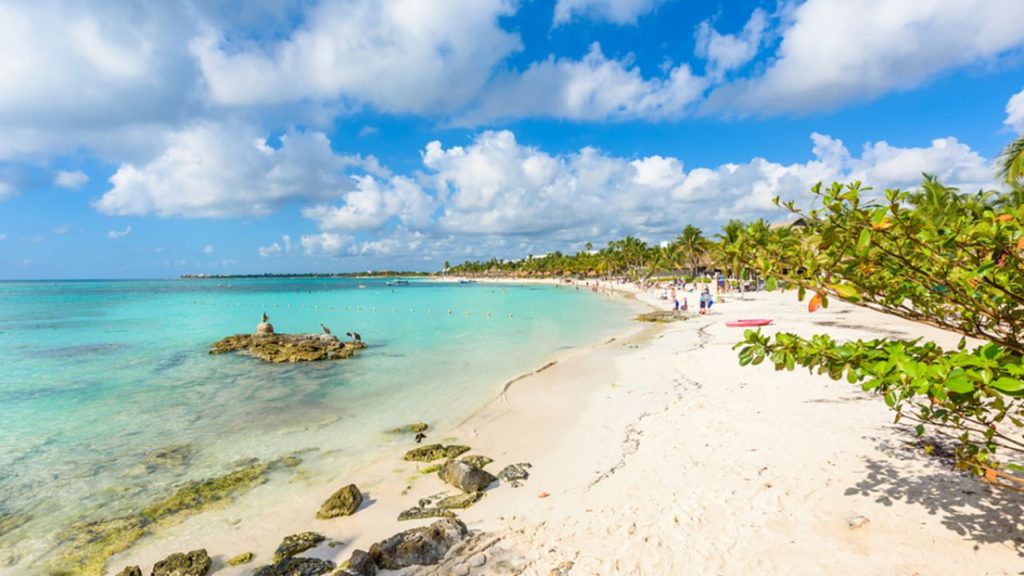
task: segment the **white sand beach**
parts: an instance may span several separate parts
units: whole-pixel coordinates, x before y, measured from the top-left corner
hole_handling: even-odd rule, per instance
[[[840,303],[810,315],[793,293],[757,293],[742,299],[733,294],[714,306],[712,315],[666,325],[640,325],[628,335],[575,352],[542,371],[514,382],[493,402],[455,430],[431,432],[429,441],[464,444],[496,461],[487,468],[494,473],[510,463],[531,462],[530,477],[518,488],[503,483],[492,487],[482,501],[459,515],[474,533],[467,550],[456,550],[439,566],[408,569],[409,574],[640,575],[693,574],[980,575],[1020,574],[1024,567],[1024,495],[994,489],[949,468],[948,462],[924,454],[906,425],[892,425],[893,415],[880,400],[848,383],[802,372],[775,372],[772,366],[739,367],[733,348],[742,330],[724,326],[727,319],[773,318],[770,328],[806,334],[827,332],[840,339],[925,336],[952,347],[960,337]],[[267,562],[283,536],[311,529],[343,544],[322,546],[303,555],[344,562],[352,551],[431,520],[396,522],[397,515],[424,497],[450,490],[434,475],[416,475],[426,465],[402,461],[402,450],[328,486],[302,487],[272,494],[260,488],[243,497],[238,506],[197,516],[114,557],[106,566],[110,575],[137,563],[146,574],[154,562],[173,552],[207,548],[219,575],[247,574]],[[368,504],[351,517],[325,521],[313,517],[329,493],[352,481],[368,495]],[[252,564],[227,568],[225,560],[244,550],[257,554]]]

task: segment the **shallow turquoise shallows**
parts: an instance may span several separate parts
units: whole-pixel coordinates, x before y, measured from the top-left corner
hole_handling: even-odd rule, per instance
[[[108,518],[135,510],[186,481],[223,474],[248,458],[275,459],[299,451],[312,474],[332,476],[377,458],[388,445],[384,429],[420,420],[442,429],[460,421],[496,395],[502,383],[568,348],[608,337],[625,328],[632,310],[622,302],[565,287],[471,284],[413,281],[407,286],[389,287],[380,279],[263,279],[257,280],[42,282],[0,283],[0,514],[29,514],[32,521],[0,538],[0,567],[15,548],[25,564],[47,553],[54,534],[74,521]],[[321,321],[339,335],[355,329],[371,347],[352,360],[273,366],[242,355],[208,355],[209,344],[227,335],[254,331],[264,310],[278,332],[319,332]],[[183,446],[184,462],[146,460],[153,451]]]

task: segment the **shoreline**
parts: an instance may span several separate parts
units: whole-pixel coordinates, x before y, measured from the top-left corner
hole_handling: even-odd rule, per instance
[[[768,330],[831,334],[838,339],[923,336],[953,346],[959,336],[841,303],[811,315],[792,293],[758,293],[728,296],[710,315],[664,325],[638,325],[630,338],[603,342],[506,383],[506,390],[453,429],[435,431],[426,442],[461,443],[496,461],[486,469],[494,473],[510,463],[529,462],[530,476],[519,489],[499,484],[478,504],[458,514],[474,534],[467,552],[455,551],[439,565],[396,572],[415,575],[490,574],[490,566],[523,574],[872,574],[1007,575],[1024,555],[1024,496],[995,490],[923,453],[905,426],[893,426],[891,413],[879,399],[844,382],[804,373],[775,372],[771,366],[740,368],[732,347],[742,333],[723,324],[731,318],[770,317],[776,321]],[[129,564],[148,566],[172,552],[207,546],[219,575],[247,574],[262,564],[284,536],[312,529],[344,545],[319,547],[303,555],[343,563],[352,552],[405,529],[429,524],[431,520],[396,522],[397,514],[423,498],[449,489],[434,475],[417,474],[428,465],[403,462],[398,452],[330,485],[293,494],[263,515],[263,530],[236,531],[226,515],[178,525],[179,537],[155,537],[108,562],[109,575]],[[333,490],[351,481],[360,486],[371,503],[350,517],[328,521],[313,520],[313,513]],[[220,570],[226,559],[245,550],[258,553],[254,563]],[[635,294],[636,301],[664,309],[655,292]]]
[[[269,563],[273,551],[284,536],[311,529],[328,537],[328,541],[344,542],[343,546],[322,546],[303,555],[330,560],[341,565],[355,548],[367,549],[369,545],[402,530],[429,524],[432,520],[397,522],[398,513],[415,505],[418,499],[450,488],[433,475],[422,475],[418,472],[430,464],[402,461],[405,450],[416,447],[411,437],[401,452],[385,455],[335,480],[291,487],[271,495],[261,485],[225,508],[208,510],[145,537],[123,552],[116,554],[107,562],[104,574],[116,574],[125,566],[140,565],[146,574],[151,566],[171,553],[205,547],[213,560],[212,573],[229,575],[248,574],[256,567]],[[574,364],[613,345],[622,345],[638,334],[658,329],[655,325],[635,323],[614,336],[565,350],[555,350],[538,365],[498,384],[495,394],[451,428],[429,430],[425,443],[459,443],[471,445],[473,454],[482,453],[497,460],[487,469],[494,473],[513,461],[506,462],[481,449],[481,430],[507,415],[510,394],[530,396],[524,389],[556,369]],[[352,516],[326,521],[314,519],[314,513],[334,490],[351,482],[357,484],[370,502]],[[652,305],[639,299],[630,290],[617,290],[600,296],[623,299],[633,312],[649,309]],[[558,280],[538,279],[489,279],[486,283],[516,285],[542,284],[572,289]],[[226,560],[243,551],[255,552],[255,560],[237,567],[226,566]],[[244,522],[296,527],[292,530],[238,530]],[[288,502],[262,506],[259,502],[284,496]],[[416,487],[430,482],[432,489],[416,491]],[[485,507],[487,497],[473,508]],[[464,520],[470,510],[458,512]],[[262,512],[251,513],[253,508],[264,508]],[[242,515],[233,513],[242,506]]]

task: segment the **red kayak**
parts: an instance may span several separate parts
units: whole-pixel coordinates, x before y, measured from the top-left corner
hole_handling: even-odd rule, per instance
[[[743,319],[739,320],[735,320],[726,322],[726,326],[733,327],[753,327],[764,326],[772,324],[773,320],[769,319]]]

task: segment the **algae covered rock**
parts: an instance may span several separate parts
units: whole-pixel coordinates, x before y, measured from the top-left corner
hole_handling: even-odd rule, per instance
[[[498,473],[498,478],[517,486],[519,481],[526,480],[529,476],[528,469],[532,467],[530,463],[516,463],[507,466]]]
[[[230,566],[236,566],[250,562],[253,559],[254,555],[252,552],[244,552],[227,560],[227,564]]]
[[[145,454],[145,461],[148,466],[152,468],[157,468],[180,467],[188,463],[194,452],[194,448],[190,445],[180,445],[155,449]]]
[[[116,575],[119,576],[142,576],[142,572],[139,566],[128,566]]]
[[[253,576],[319,576],[330,572],[334,570],[336,566],[333,562],[325,560],[310,558],[287,558],[276,563],[258,568],[253,572]]]
[[[271,363],[291,363],[298,362],[342,359],[353,357],[356,351],[367,347],[362,341],[342,342],[335,336],[328,334],[238,334],[223,339],[213,344],[209,354],[220,354],[230,352],[241,352]]]
[[[458,519],[446,518],[427,526],[404,531],[371,546],[369,553],[379,568],[390,570],[396,570],[415,565],[430,565],[439,562],[452,546],[468,537],[468,530],[464,523]]]
[[[184,553],[174,553],[156,564],[153,569],[152,576],[205,576],[208,572],[212,563],[205,548]]]
[[[449,510],[442,509],[435,507],[418,506],[402,511],[398,517],[398,521],[403,521],[424,519],[433,518],[455,518],[455,514]]]
[[[30,516],[26,514],[15,513],[7,512],[0,510],[0,537],[20,527],[29,521]]]
[[[388,432],[392,434],[415,434],[424,432],[429,429],[429,425],[421,422],[390,429]]]
[[[404,460],[409,461],[430,462],[436,460],[447,458],[455,458],[471,449],[467,446],[455,445],[444,446],[440,444],[433,444],[416,448],[408,451],[404,456]]]
[[[440,500],[436,505],[437,508],[445,510],[454,509],[464,509],[469,508],[485,496],[485,492],[478,491],[474,492],[468,492],[447,497]]]
[[[226,500],[238,493],[249,490],[266,481],[267,464],[256,462],[225,475],[209,479],[188,483],[170,496],[144,509],[140,514],[149,521],[155,522],[174,515],[193,513],[203,509],[214,503]]]
[[[342,569],[338,574],[342,576],[376,576],[377,572],[377,568],[373,559],[366,551],[356,549],[352,554]]]
[[[458,488],[464,492],[481,492],[498,479],[495,476],[481,469],[461,461],[450,460],[444,464],[438,474],[443,481]]]
[[[348,516],[356,512],[363,501],[363,496],[355,484],[349,484],[336,492],[326,500],[315,516],[320,519],[327,519],[344,516]]]
[[[468,455],[461,458],[461,461],[465,462],[473,466],[481,469],[485,467],[489,464],[494,460],[486,456],[480,455]]]
[[[76,523],[60,533],[58,539],[60,552],[51,560],[52,572],[89,576],[101,576],[107,558],[128,548],[145,534],[142,519],[136,516],[126,516],[110,519]]]
[[[665,310],[663,311],[655,311],[641,314],[634,318],[635,321],[653,323],[667,323],[686,320],[688,316],[683,313],[670,310]]]
[[[326,537],[314,532],[305,532],[285,537],[281,544],[277,547],[272,562],[277,563],[284,559],[292,557],[300,553],[315,547],[326,539]]]

